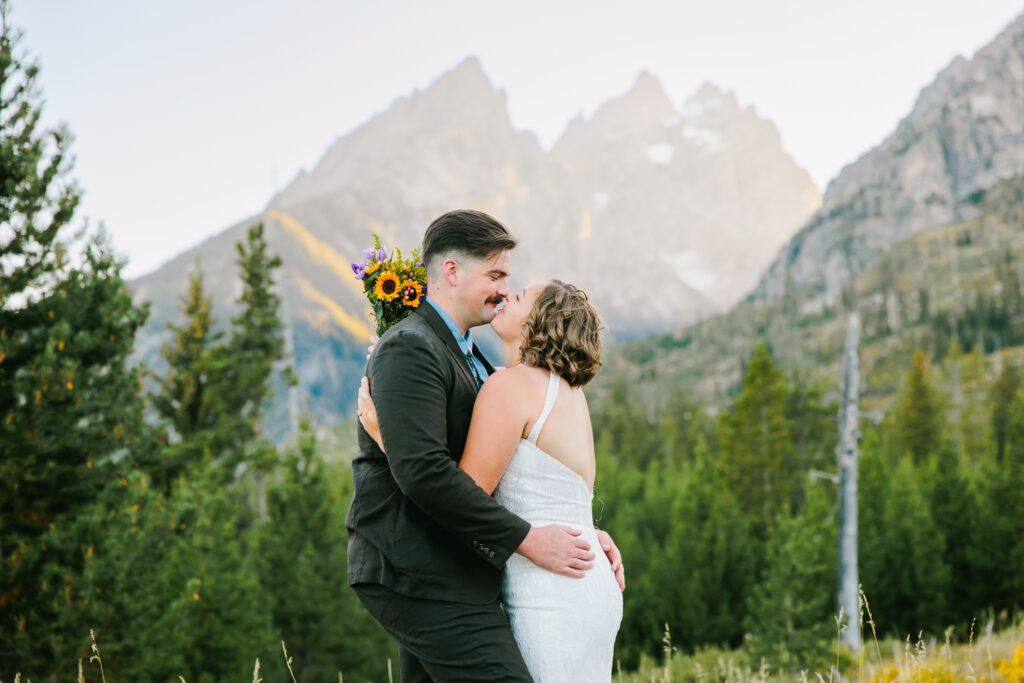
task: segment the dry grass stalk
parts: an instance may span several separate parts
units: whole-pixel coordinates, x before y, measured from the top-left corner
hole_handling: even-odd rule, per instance
[[[293,683],[297,683],[294,673],[292,669],[292,658],[289,657],[287,651],[284,641],[282,639],[281,643],[287,667],[290,675],[292,679]]]
[[[90,635],[92,643],[91,648],[94,654],[90,658],[90,662],[97,661],[100,667],[101,673],[101,678],[104,683],[106,683],[105,675],[103,665],[98,646],[93,629],[90,629]]]

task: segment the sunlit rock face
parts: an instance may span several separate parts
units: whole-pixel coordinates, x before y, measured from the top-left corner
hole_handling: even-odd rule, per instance
[[[754,292],[754,298],[789,296],[801,299],[803,309],[821,308],[834,302],[851,274],[860,272],[893,243],[930,228],[979,215],[994,201],[993,188],[1005,196],[1007,182],[1020,184],[1024,173],[1024,15],[1020,16],[970,60],[958,56],[920,94],[913,109],[888,138],[846,168],[829,184],[821,207],[777,257]]]

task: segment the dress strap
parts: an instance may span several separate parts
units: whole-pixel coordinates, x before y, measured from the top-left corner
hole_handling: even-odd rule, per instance
[[[528,436],[528,441],[535,445],[540,432],[552,408],[557,397],[560,382],[560,378],[557,374],[550,372],[550,376],[545,403],[542,412],[536,422]]]

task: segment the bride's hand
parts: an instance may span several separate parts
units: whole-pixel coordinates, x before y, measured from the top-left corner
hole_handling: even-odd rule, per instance
[[[357,413],[360,422],[368,434],[377,444],[383,453],[384,449],[381,437],[379,425],[375,405],[370,394],[368,379],[364,376],[361,381],[360,388],[358,394],[358,409]]]
[[[371,336],[369,346],[368,344],[366,358],[368,361],[376,346],[379,341],[379,337],[375,334]]]
[[[609,560],[621,592],[625,590],[624,571],[621,554],[611,537],[606,531],[597,528],[596,532],[598,540],[601,546]]]

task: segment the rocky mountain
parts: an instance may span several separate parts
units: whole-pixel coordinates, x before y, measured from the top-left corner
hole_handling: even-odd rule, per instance
[[[659,280],[677,278],[707,296],[722,310],[732,305],[750,290],[769,263],[771,256],[793,233],[793,229],[819,205],[820,197],[810,178],[783,150],[777,129],[751,108],[741,109],[735,96],[706,83],[677,111],[652,75],[643,73],[629,93],[602,106],[590,121],[575,119],[550,154],[585,205],[597,253],[586,261],[607,272],[601,256],[635,252],[639,248],[656,257]]]
[[[862,271],[892,244],[931,228],[975,217],[990,209],[985,198],[989,189],[1024,175],[1024,15],[1020,16],[970,60],[958,56],[921,92],[912,111],[882,143],[845,168],[828,186],[821,207],[780,253],[752,294],[753,298],[791,297],[807,312],[822,310],[834,303],[851,276]]]
[[[887,139],[846,168],[828,186],[821,208],[781,251],[750,296],[723,315],[675,331],[618,346],[608,354],[605,370],[592,390],[596,405],[608,394],[609,383],[622,378],[651,403],[663,399],[675,388],[683,386],[705,405],[721,405],[738,389],[745,359],[759,341],[767,342],[777,360],[800,369],[803,378],[836,389],[849,314],[856,311],[860,318],[863,407],[881,414],[888,406],[915,349],[925,349],[935,360],[943,360],[955,339],[960,350],[989,354],[992,372],[998,374],[1001,361],[1020,363],[1024,356],[1024,14],[969,60],[957,58],[920,94],[912,110]]]
[[[481,209],[501,218],[521,240],[512,260],[518,286],[549,276],[576,282],[590,293],[615,335],[626,336],[676,328],[720,310],[750,289],[766,261],[817,207],[820,199],[807,174],[783,151],[777,130],[750,108],[741,109],[733,96],[706,85],[677,111],[653,76],[643,73],[631,91],[601,107],[590,120],[576,119],[551,151],[545,153],[532,133],[515,130],[509,120],[505,93],[494,89],[478,62],[471,57],[421,92],[414,92],[331,145],[313,169],[302,173],[270,200],[265,210],[219,233],[134,282],[138,298],[152,300],[151,319],[140,336],[139,355],[158,368],[166,323],[175,318],[188,271],[199,263],[221,321],[228,321],[237,292],[234,245],[254,222],[263,221],[271,248],[284,259],[279,279],[291,347],[300,383],[293,405],[303,400],[320,416],[337,416],[353,403],[352,391],[363,369],[363,348],[371,331],[361,287],[348,268],[376,233],[389,245],[408,249],[418,245],[424,229],[434,217],[457,206]],[[283,425],[287,417],[280,405],[275,418]]]

